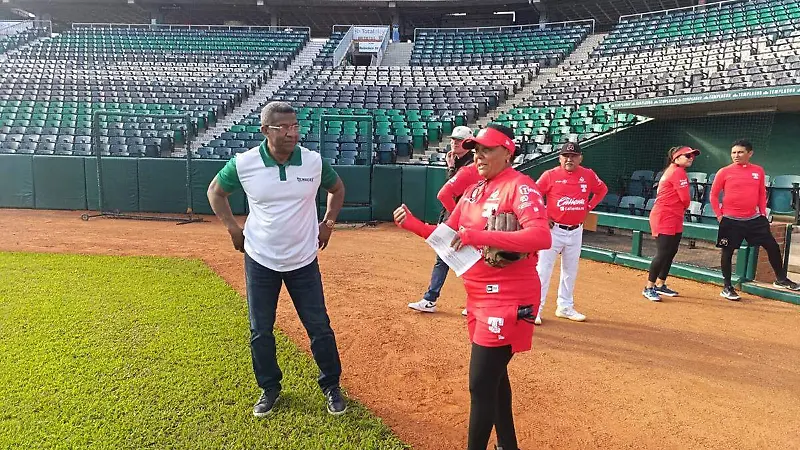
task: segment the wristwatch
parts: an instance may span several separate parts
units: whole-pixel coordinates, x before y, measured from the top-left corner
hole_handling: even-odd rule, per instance
[[[328,229],[332,231],[334,229],[335,221],[330,219],[323,221],[323,223]]]

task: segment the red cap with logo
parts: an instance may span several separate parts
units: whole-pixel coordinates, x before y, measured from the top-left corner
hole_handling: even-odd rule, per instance
[[[502,146],[514,154],[516,147],[512,137],[511,138],[504,133],[496,129],[487,127],[480,130],[478,134],[473,138],[469,138],[464,141],[462,145],[464,149],[474,149],[477,143],[487,147],[493,147]]]

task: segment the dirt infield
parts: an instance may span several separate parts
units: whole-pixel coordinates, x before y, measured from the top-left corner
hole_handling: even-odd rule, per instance
[[[640,298],[644,272],[581,260],[575,307],[590,318],[584,324],[573,323],[554,318],[555,292],[549,293],[543,325],[536,328],[533,351],[515,356],[510,366],[518,433],[522,449],[575,448],[774,449],[800,448],[800,307],[746,295],[739,304],[720,299],[718,287],[675,278],[669,284],[683,295],[656,305]],[[467,378],[469,348],[464,320],[460,315],[464,294],[460,280],[450,273],[437,314],[425,315],[408,310],[405,303],[419,299],[428,283],[434,256],[421,239],[386,224],[375,229],[337,229],[329,246],[320,256],[328,306],[343,358],[343,384],[348,392],[385,420],[400,437],[417,449],[451,450],[465,447],[469,401]],[[99,219],[83,222],[77,212],[0,210],[1,250],[126,255],[157,255],[202,258],[237,290],[244,294],[243,259],[232,247],[224,228],[215,221],[178,226],[173,223]],[[308,340],[288,300],[280,302],[278,326],[302,348],[308,349]]]

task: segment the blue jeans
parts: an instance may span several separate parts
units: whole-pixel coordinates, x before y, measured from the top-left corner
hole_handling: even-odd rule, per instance
[[[430,284],[428,289],[423,298],[431,302],[436,302],[440,294],[440,292],[444,284],[449,271],[449,267],[442,259],[437,256],[435,264],[432,271]]]
[[[324,392],[339,385],[341,365],[334,335],[325,305],[320,270],[316,258],[310,265],[288,272],[277,272],[262,266],[245,254],[245,266],[248,306],[251,336],[250,341],[253,368],[258,386],[264,389],[281,389],[282,373],[277,363],[275,341],[273,330],[279,294],[284,282],[300,319],[304,326],[310,339],[313,357],[320,371],[317,383]]]

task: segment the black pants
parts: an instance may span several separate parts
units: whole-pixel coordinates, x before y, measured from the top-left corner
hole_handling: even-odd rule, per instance
[[[666,280],[670,270],[674,258],[678,251],[682,233],[678,233],[674,235],[667,235],[659,234],[656,238],[657,249],[656,254],[652,260],[649,270],[649,275],[648,279],[650,283],[655,283],[657,279]]]
[[[498,445],[505,450],[517,450],[517,442],[513,420],[511,388],[507,370],[507,366],[512,357],[511,346],[495,347],[485,347],[472,343],[469,379],[469,385],[471,400],[468,439],[468,450],[486,450],[493,426],[496,430]]]
[[[778,281],[787,278],[779,246],[770,231],[770,226],[766,217],[760,216],[749,220],[735,220],[725,217],[721,221],[719,226],[717,247],[721,248],[721,270],[723,274],[725,286],[731,286],[732,268],[732,261],[734,250],[738,249],[744,240],[750,245],[763,247],[767,253],[770,264]]]
[[[335,338],[325,306],[321,276],[317,259],[307,266],[288,272],[277,272],[261,265],[245,254],[245,266],[247,295],[251,335],[250,339],[252,363],[257,383],[263,389],[281,389],[282,373],[276,357],[276,346],[273,329],[280,290],[284,282],[300,319],[304,326],[311,341],[310,345],[313,357],[320,371],[317,382],[322,390],[326,391],[339,385],[341,365]]]

